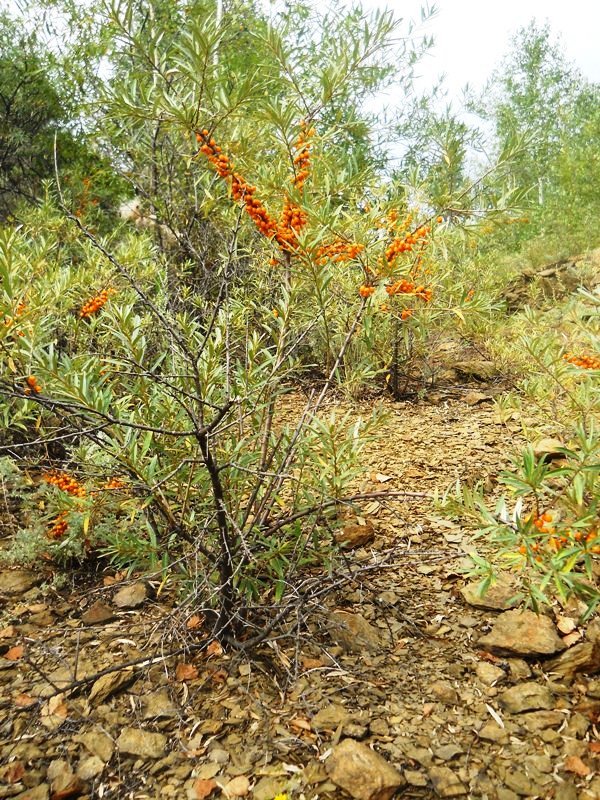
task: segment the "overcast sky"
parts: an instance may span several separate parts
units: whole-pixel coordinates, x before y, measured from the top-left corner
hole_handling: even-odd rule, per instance
[[[434,3],[439,12],[422,28],[435,37],[435,47],[419,66],[423,75],[430,81],[442,73],[446,73],[449,90],[456,96],[467,82],[475,86],[482,84],[507,50],[512,36],[517,29],[527,25],[533,17],[540,23],[548,21],[554,34],[560,34],[566,57],[577,65],[590,80],[600,82],[600,48],[598,42],[600,31],[600,0],[438,0]],[[364,7],[389,7],[399,16],[418,19],[422,3],[417,0],[363,0]]]
[[[420,62],[418,69],[425,83],[432,83],[442,74],[446,74],[446,83],[452,98],[459,98],[463,87],[468,81],[475,89],[482,85],[507,51],[513,34],[521,27],[526,26],[534,18],[541,24],[548,20],[554,35],[560,34],[567,58],[575,63],[590,80],[600,82],[600,0],[434,0],[430,0],[429,5],[437,7],[437,13],[428,23],[417,28],[417,33],[433,34],[435,42],[434,50]],[[379,8],[391,8],[398,17],[419,21],[423,0],[361,0],[364,9]],[[342,5],[335,0],[313,0],[315,8]],[[276,8],[280,0],[263,0],[266,7]]]

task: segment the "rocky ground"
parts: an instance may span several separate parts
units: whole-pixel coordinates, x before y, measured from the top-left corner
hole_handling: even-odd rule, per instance
[[[200,654],[190,648],[201,629],[192,609],[179,605],[175,590],[138,577],[128,582],[113,574],[73,576],[71,584],[58,589],[51,570],[6,569],[0,573],[1,798],[175,798],[334,799],[444,798],[593,800],[600,797],[600,738],[595,727],[600,711],[600,622],[579,626],[579,608],[553,609],[543,616],[505,607],[513,588],[503,581],[482,601],[460,570],[471,544],[469,533],[439,514],[430,499],[415,497],[370,501],[348,531],[358,545],[347,554],[355,578],[328,597],[304,637],[267,644],[251,659],[224,652],[216,643]],[[480,388],[436,395],[430,404],[389,403],[389,418],[366,456],[363,489],[408,489],[430,495],[444,490],[456,481],[490,477],[506,464],[517,433],[500,422],[487,393]]]

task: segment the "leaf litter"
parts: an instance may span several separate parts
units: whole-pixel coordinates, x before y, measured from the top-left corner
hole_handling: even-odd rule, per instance
[[[430,500],[390,494],[363,505],[353,525],[359,529],[346,557],[356,567],[373,567],[326,597],[297,641],[265,642],[250,658],[227,652],[216,642],[201,650],[190,647],[202,633],[204,618],[188,606],[179,608],[179,593],[167,585],[157,598],[147,591],[148,583],[110,574],[90,583],[88,603],[79,580],[59,593],[23,569],[10,581],[0,619],[1,750],[0,797],[114,797],[233,798],[327,800],[353,796],[352,763],[342,757],[357,745],[376,751],[397,773],[402,798],[467,797],[508,800],[519,797],[590,798],[600,796],[600,746],[594,725],[600,721],[600,681],[587,674],[600,635],[594,619],[582,630],[565,611],[558,618],[557,632],[593,648],[578,655],[571,667],[550,671],[543,657],[488,653],[477,645],[504,610],[468,604],[461,593],[467,583],[460,572],[470,534],[437,514]],[[364,453],[362,492],[381,485],[429,494],[443,492],[457,480],[470,482],[494,475],[507,464],[516,436],[500,423],[492,406],[453,392],[429,404],[387,403],[388,416],[376,440]],[[549,692],[553,709],[509,713],[500,704],[501,692],[534,682]],[[480,664],[493,664],[494,679],[490,682]],[[116,605],[111,600],[116,590],[122,592]],[[335,754],[336,770],[326,767]]]

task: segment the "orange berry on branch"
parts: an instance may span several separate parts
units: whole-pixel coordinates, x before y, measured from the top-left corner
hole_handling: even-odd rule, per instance
[[[363,285],[360,286],[358,291],[360,296],[364,298],[368,298],[373,295],[375,291],[375,286]]]

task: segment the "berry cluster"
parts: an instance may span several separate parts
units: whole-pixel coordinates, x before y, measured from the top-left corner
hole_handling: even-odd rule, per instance
[[[391,209],[384,218],[380,219],[376,224],[378,228],[385,229],[391,234],[395,232],[406,231],[411,227],[413,220],[413,214],[409,213],[405,216],[401,223],[399,223],[399,213],[397,209]]]
[[[26,309],[26,304],[24,300],[18,303],[14,319],[12,316],[6,315],[4,318],[4,323],[5,327],[9,328],[15,323],[16,319],[24,313]],[[25,334],[21,331],[16,331],[17,335],[22,337]]]
[[[86,496],[86,489],[78,483],[76,479],[65,473],[61,473],[54,471],[44,475],[44,480],[48,483],[56,486],[62,491],[72,496],[82,498]]]
[[[298,245],[297,234],[308,223],[307,213],[288,196],[284,198],[282,213],[279,222],[271,216],[262,202],[255,197],[256,187],[247,183],[241,175],[234,170],[230,160],[211,136],[207,128],[196,133],[199,150],[213,166],[220,177],[231,182],[231,193],[234,201],[243,202],[246,211],[258,229],[265,237],[274,241],[284,253],[294,252]],[[295,153],[293,158],[294,174],[291,182],[298,191],[302,191],[309,175],[311,140],[315,133],[314,127],[308,128],[303,121],[300,133],[293,146]],[[316,254],[317,264],[322,266],[329,261],[339,262],[354,260],[364,247],[362,245],[339,241],[320,247]],[[277,258],[272,258],[270,263],[274,266],[280,263]]]
[[[309,174],[311,139],[316,133],[315,128],[306,129],[306,125],[303,121],[301,124],[301,131],[296,141],[295,146],[296,154],[293,160],[295,174],[292,180],[297,189],[301,191]]]
[[[233,201],[243,202],[246,211],[260,232],[267,238],[273,238],[277,231],[277,223],[268,213],[263,203],[255,197],[256,187],[248,184],[242,176],[235,172],[228,156],[223,153],[221,148],[210,135],[208,129],[204,129],[195,135],[200,146],[200,150],[214,167],[217,173],[222,179],[231,181],[231,189]]]
[[[416,297],[422,299],[426,302],[430,302],[432,298],[432,288],[421,285],[416,285],[412,282],[405,279],[402,279],[392,284],[388,284],[385,288],[388,295],[393,296],[400,294],[414,295]]]
[[[276,240],[282,250],[292,252],[297,246],[297,232],[305,226],[308,218],[306,212],[286,196],[276,236]],[[311,139],[315,134],[315,128],[306,129],[306,124],[301,122],[301,131],[294,145],[295,155],[293,159],[294,171],[292,182],[298,191],[302,190],[309,175]]]
[[[263,203],[254,195],[257,187],[247,184],[241,176],[234,172],[231,179],[232,198],[237,202],[241,201],[244,203],[246,212],[252,220],[257,228],[266,238],[271,239],[276,235],[277,229],[277,223],[269,214]]]
[[[109,288],[104,290],[98,295],[90,299],[84,304],[79,313],[79,317],[83,319],[91,317],[94,314],[101,310],[108,300],[111,294],[115,293],[115,289]]]
[[[543,550],[548,550],[553,553],[557,553],[566,548],[571,548],[577,544],[593,554],[600,554],[600,545],[595,544],[599,534],[594,528],[587,533],[581,530],[572,531],[569,527],[557,533],[556,525],[559,515],[555,512],[547,511],[538,516],[533,515],[528,519],[541,534],[546,534],[548,538],[542,541],[537,540],[530,543],[529,548],[532,552],[537,553]],[[519,552],[524,556],[528,550],[527,545],[523,544],[519,547]]]
[[[370,297],[375,291],[375,287],[371,285],[367,285],[363,284],[359,288],[358,292],[361,297],[366,298]]]
[[[587,355],[577,356],[572,353],[567,353],[562,357],[568,362],[580,368],[596,370],[600,370],[600,359],[593,356]]]
[[[415,284],[405,279],[402,279],[392,284],[388,284],[385,288],[388,295],[390,296],[394,296],[398,294],[414,294]]]
[[[52,526],[48,531],[48,537],[52,539],[60,539],[65,533],[68,527],[68,523],[66,519],[69,512],[64,511],[59,514],[56,518]]]
[[[26,382],[27,386],[24,390],[25,395],[37,394],[41,393],[42,389],[37,380],[35,376],[31,375],[26,378]]]
[[[426,287],[422,285],[418,285],[415,289],[415,296],[421,299],[427,303],[431,301],[433,293],[433,291],[430,287]]]
[[[210,137],[208,129],[204,129],[195,136],[200,147],[200,151],[206,156],[208,160],[214,167],[220,177],[224,179],[228,178],[233,172],[228,156],[223,153],[221,147],[217,145],[214,139]]]
[[[348,242],[339,239],[332,243],[319,247],[316,253],[316,265],[323,266],[329,261],[336,263],[355,260],[364,248],[363,244]]]
[[[273,239],[283,252],[291,252],[297,247],[297,234],[307,223],[307,214],[287,196],[285,200],[279,223],[269,214],[265,206],[255,195],[256,187],[248,184],[242,176],[234,170],[230,160],[210,135],[208,129],[204,129],[196,134],[200,149],[222,179],[231,181],[231,190],[233,201],[243,202],[246,211],[262,235],[269,239]],[[307,129],[304,123],[294,146],[296,153],[293,160],[294,168],[293,185],[301,192],[309,175],[310,153],[310,138],[315,135],[315,128]]]
[[[117,478],[110,478],[105,484],[102,488],[105,490],[117,490],[125,488],[125,482]]]
[[[297,244],[296,232],[303,228],[306,224],[307,220],[306,212],[286,197],[279,226],[275,238],[282,250],[286,251],[290,251],[294,250]]]
[[[412,251],[415,245],[421,242],[423,246],[427,244],[426,236],[430,233],[430,227],[425,225],[417,228],[417,229],[403,237],[395,237],[385,250],[385,258],[390,267],[400,254]]]

